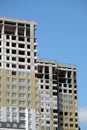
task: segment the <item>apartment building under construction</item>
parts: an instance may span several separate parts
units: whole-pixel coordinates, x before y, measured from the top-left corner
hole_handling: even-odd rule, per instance
[[[4,17],[0,17],[0,130],[78,130],[78,122],[77,99],[77,94],[76,71],[76,66],[72,65],[62,64],[60,64],[55,61],[40,59],[37,56],[37,46],[35,34],[36,27],[37,23],[33,21],[20,20],[16,19],[8,18]]]

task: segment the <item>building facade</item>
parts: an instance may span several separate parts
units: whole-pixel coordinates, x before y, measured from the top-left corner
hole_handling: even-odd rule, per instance
[[[22,129],[23,130],[78,130],[78,121],[77,100],[77,96],[76,73],[76,68],[74,65],[70,65],[60,64],[55,61],[51,61],[37,58],[37,46],[35,34],[35,31],[37,23],[33,21],[20,20],[16,19],[1,17],[0,18],[0,130],[14,130],[14,129],[18,130]]]

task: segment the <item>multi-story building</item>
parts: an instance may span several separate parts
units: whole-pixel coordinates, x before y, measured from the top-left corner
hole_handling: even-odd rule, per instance
[[[70,65],[60,64],[58,66],[58,106],[59,110],[58,108],[59,118],[58,117],[59,121],[59,130],[78,130],[78,118],[77,103],[77,92],[76,77],[76,67],[74,65]]]
[[[78,123],[77,100],[77,96],[76,73],[76,67],[73,65],[58,64],[56,61],[51,61],[37,58],[37,45],[35,35],[35,30],[36,22],[23,20],[13,19],[2,17],[0,17],[0,129],[3,130],[21,130],[19,129],[26,130],[78,130]]]

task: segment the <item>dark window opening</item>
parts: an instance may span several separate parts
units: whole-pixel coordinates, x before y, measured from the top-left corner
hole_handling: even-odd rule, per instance
[[[16,36],[12,36],[12,40],[16,40]]]
[[[25,55],[25,51],[19,51],[19,55]]]
[[[77,90],[74,90],[74,94],[77,94]]]
[[[43,80],[41,80],[41,83],[43,83]]]
[[[41,108],[41,112],[44,112],[44,110],[45,109]]]
[[[10,38],[9,35],[6,35],[6,39],[9,39]]]
[[[70,79],[68,79],[68,83],[72,83],[72,80]]]
[[[9,46],[9,42],[6,42],[6,46]]]
[[[76,79],[76,72],[74,72],[74,79]]]
[[[27,59],[27,62],[30,63],[30,59]]]
[[[68,127],[68,124],[65,124],[65,127]]]
[[[57,81],[53,81],[53,84],[57,84]]]
[[[43,89],[43,85],[41,85],[41,89]]]
[[[57,109],[53,109],[53,113],[58,113],[58,110]]]
[[[57,75],[53,75],[53,80],[57,80]]]
[[[24,24],[22,23],[18,23],[18,26],[24,27]]]
[[[6,60],[9,60],[9,57],[7,55]]]
[[[34,44],[36,42],[36,38],[34,38]]]
[[[73,124],[70,124],[70,127],[73,127]]]
[[[72,90],[69,90],[69,93],[72,93]]]
[[[64,89],[64,93],[67,93],[67,91],[68,90]]]
[[[47,83],[49,83],[49,80],[44,81]]]
[[[75,113],[75,116],[78,116],[78,113]]]
[[[62,84],[59,83],[59,87],[62,87]]]
[[[12,61],[16,61],[16,57],[12,57]]]
[[[59,81],[61,83],[66,83],[66,79],[62,78],[60,78]]]
[[[36,54],[38,53],[34,52],[34,56],[36,56]]]
[[[70,118],[70,121],[73,121],[73,118]]]
[[[76,79],[75,78],[74,83],[76,83]]]
[[[16,68],[16,64],[12,64],[12,68]]]
[[[49,89],[49,86],[45,86],[46,89]]]
[[[72,88],[72,86],[73,85],[69,84],[69,88]]]
[[[12,47],[16,47],[16,43],[12,43]]]
[[[50,124],[50,121],[46,121],[46,124]]]
[[[20,70],[21,69],[25,69],[25,65],[19,65]]]
[[[59,89],[59,92],[62,92],[62,89]]]
[[[12,75],[16,75],[16,71],[12,71]]]
[[[12,50],[12,54],[16,54],[16,50]]]
[[[76,117],[75,121],[77,122],[78,121]]]
[[[67,116],[68,114],[68,112],[65,112],[64,115]]]
[[[27,55],[30,56],[30,52],[27,52]]]
[[[18,37],[19,42],[20,41],[24,41],[26,39],[23,37]]]
[[[18,44],[18,47],[23,48],[26,46],[23,44]]]
[[[66,77],[66,71],[61,71],[63,70],[59,71],[59,77],[63,77],[62,78]]]
[[[30,66],[27,66],[27,69],[30,69]]]
[[[57,125],[58,124],[55,120],[54,124]]]
[[[45,79],[49,79],[49,75],[45,75]]]
[[[6,67],[9,67],[9,64],[6,64]]]
[[[77,85],[74,85],[74,88],[77,88]]]
[[[54,119],[57,119],[57,117],[58,116],[54,115]]]
[[[77,96],[75,96],[75,99],[77,99]]]
[[[53,90],[57,90],[57,87],[55,86],[53,86]]]
[[[57,96],[57,92],[53,92],[53,95],[56,96]]]
[[[75,127],[78,128],[78,124],[76,124]]]
[[[58,113],[61,115],[63,115],[63,112]]]
[[[4,32],[5,34],[9,34],[10,36],[10,34],[13,35],[15,34],[15,28],[16,27],[12,26],[5,25],[4,28]]]
[[[26,36],[30,37],[30,28],[26,28]]]
[[[67,87],[67,84],[64,84],[64,87]]]
[[[27,45],[27,48],[30,49],[30,45]]]
[[[71,78],[71,71],[68,71],[68,78]]]
[[[5,21],[5,24],[12,25],[16,25],[16,23],[14,22]]]
[[[36,49],[36,45],[34,45],[34,49]]]
[[[19,58],[19,62],[25,62],[25,58]]]
[[[18,27],[18,35],[23,36],[24,36],[24,28],[20,27]]]
[[[10,53],[10,50],[8,49],[6,49],[6,53]]]
[[[30,24],[26,24],[26,27],[30,27]]]
[[[0,22],[1,23],[2,23],[1,19]]]
[[[49,67],[47,65],[45,68],[45,73],[49,73]]]
[[[30,42],[30,38],[27,38],[27,42]]]
[[[43,73],[43,66],[38,66],[38,73]]]
[[[57,71],[55,67],[52,68],[52,73],[55,74],[57,74]]]

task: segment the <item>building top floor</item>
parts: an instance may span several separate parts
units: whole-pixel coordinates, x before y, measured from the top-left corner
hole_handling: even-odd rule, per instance
[[[16,25],[16,23],[22,23],[19,25],[23,26],[25,24],[31,24],[36,25],[37,23],[38,22],[27,20],[19,19],[7,17],[0,17],[0,23],[3,23],[4,20],[7,24],[11,24]]]

